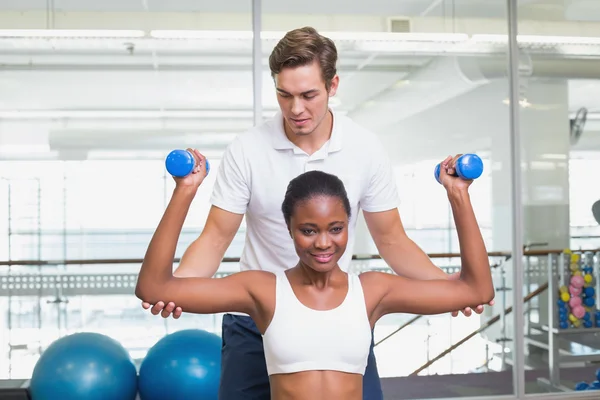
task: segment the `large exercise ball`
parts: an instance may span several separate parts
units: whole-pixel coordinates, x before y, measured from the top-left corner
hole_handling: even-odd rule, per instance
[[[127,350],[117,341],[107,336],[97,333],[83,332],[73,334],[57,339],[44,351],[35,366],[31,377],[29,390],[32,400],[135,400],[137,392],[137,373],[135,365]]]
[[[141,400],[188,400],[192,399],[205,400],[217,399],[220,378],[221,358],[221,348],[222,342],[219,336],[202,330],[190,329],[175,332],[160,339],[148,352],[144,358],[140,367],[138,389]]]

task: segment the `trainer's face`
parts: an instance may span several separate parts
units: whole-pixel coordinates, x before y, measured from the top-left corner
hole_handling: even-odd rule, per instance
[[[348,238],[348,216],[341,200],[337,197],[325,196],[319,196],[297,204],[290,220],[290,230],[300,262],[306,266],[316,271],[325,272],[334,268],[346,249]]]
[[[333,79],[328,92],[322,78],[320,65],[316,62],[308,65],[292,68],[285,68],[275,76],[275,83],[278,101],[288,132],[297,135],[307,135],[315,131],[321,124],[327,115],[328,111],[328,100],[330,96],[335,96],[340,78],[336,75]]]

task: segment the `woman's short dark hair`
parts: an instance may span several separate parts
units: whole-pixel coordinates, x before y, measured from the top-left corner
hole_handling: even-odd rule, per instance
[[[298,176],[289,182],[282,205],[282,210],[286,224],[289,226],[290,220],[296,206],[300,203],[320,196],[333,197],[338,198],[342,203],[349,219],[351,215],[351,209],[350,204],[344,184],[337,176],[320,171],[309,171]]]

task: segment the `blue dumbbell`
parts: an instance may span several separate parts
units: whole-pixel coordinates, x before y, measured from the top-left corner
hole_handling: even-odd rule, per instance
[[[165,161],[166,169],[172,176],[177,177],[184,177],[190,174],[193,170],[195,166],[195,158],[189,151],[185,150],[181,150],[177,149],[170,152]],[[210,169],[210,165],[208,159],[206,161],[206,171],[208,175]]]
[[[456,173],[453,175],[459,177],[463,179],[469,180],[476,179],[482,175],[483,169],[483,163],[480,157],[475,154],[464,154],[458,158],[456,162],[455,169]],[[434,175],[437,181],[441,183],[439,179],[440,171],[440,164],[437,164],[435,168]]]

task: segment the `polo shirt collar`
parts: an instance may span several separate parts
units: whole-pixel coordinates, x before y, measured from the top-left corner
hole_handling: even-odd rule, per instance
[[[274,117],[274,125],[273,146],[276,150],[297,149],[297,146],[288,139],[285,133],[283,117],[281,111],[278,111]],[[332,132],[330,138],[326,144],[328,153],[342,150],[343,134],[340,124],[339,117],[332,109],[329,109],[333,117],[333,121]]]

